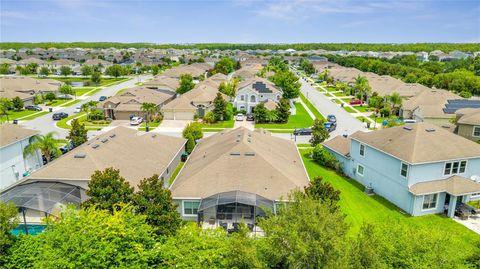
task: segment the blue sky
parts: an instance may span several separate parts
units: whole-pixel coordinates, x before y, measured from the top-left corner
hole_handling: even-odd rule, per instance
[[[474,0],[324,0],[308,1],[304,0],[276,1],[243,0],[225,1],[206,1],[104,0],[1,0],[1,41],[21,41],[30,42],[53,41],[105,41],[128,42],[181,43],[231,42],[236,43],[292,43],[315,42],[357,42],[380,43],[436,42],[480,42],[480,0]]]

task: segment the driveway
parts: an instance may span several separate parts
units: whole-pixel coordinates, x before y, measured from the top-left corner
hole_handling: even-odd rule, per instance
[[[78,103],[67,107],[58,107],[53,110],[56,112],[65,112],[72,116],[76,106],[80,106],[85,103],[92,100],[97,101],[100,96],[112,96],[116,94],[121,89],[134,87],[136,83],[140,81],[144,81],[152,76],[150,75],[144,76],[134,77],[127,81],[105,88],[93,95],[87,97]],[[69,130],[64,129],[56,127],[56,121],[52,121],[52,112],[34,119],[26,121],[20,121],[20,124],[25,127],[30,129],[39,130],[43,134],[53,131],[57,132],[59,138],[63,138],[67,136]],[[102,131],[88,131],[89,137],[92,137]]]
[[[239,121],[235,120],[234,123],[234,128],[243,127],[244,127],[250,130],[254,130],[254,121],[248,121],[245,119],[241,120],[243,121]]]

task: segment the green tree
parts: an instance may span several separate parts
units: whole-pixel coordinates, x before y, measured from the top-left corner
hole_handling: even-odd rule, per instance
[[[48,76],[50,73],[50,69],[49,71],[48,67],[44,67],[46,66],[42,67],[41,67],[39,71],[39,75],[46,76]]]
[[[185,148],[187,153],[190,154],[193,150],[195,146],[195,140],[192,134],[188,134],[186,138],[187,140],[186,146]]]
[[[91,208],[78,210],[72,207],[67,208],[59,218],[47,218],[48,228],[43,232],[35,236],[21,236],[17,242],[12,248],[11,254],[7,259],[6,268],[133,268],[149,268],[151,263],[151,254],[155,245],[152,229],[145,221],[145,216],[134,214],[131,206],[119,208],[112,213],[107,211]]]
[[[219,86],[219,91],[227,95],[232,97],[235,96],[239,81],[238,78],[234,78],[228,81],[222,82],[221,82]]]
[[[120,207],[120,204],[126,204],[132,201],[134,190],[124,178],[120,174],[119,170],[112,168],[107,168],[102,171],[97,170],[92,174],[86,193],[90,198],[81,205],[87,208],[92,206],[98,209],[107,210],[113,212]]]
[[[185,127],[182,133],[184,138],[187,139],[188,139],[188,135],[192,135],[193,139],[196,140],[203,138],[203,133],[201,124],[196,122],[191,122]]]
[[[158,74],[160,70],[158,66],[159,65],[154,65],[151,67],[152,75],[154,75],[154,76]]]
[[[9,111],[13,106],[12,100],[11,100],[7,98],[1,97],[0,100],[0,114],[3,118],[4,115],[6,117],[6,121],[9,122]]]
[[[298,97],[299,95],[301,85],[298,81],[298,77],[297,77],[291,72],[287,70],[285,71],[276,72],[271,78],[271,79],[274,83],[276,86],[280,87],[283,92],[283,97],[287,99],[293,99]]]
[[[73,87],[67,84],[62,84],[64,85],[60,86],[59,91],[61,94],[68,95],[74,95],[74,97],[76,93],[75,90],[72,88]]]
[[[316,119],[312,128],[312,136],[309,142],[310,142],[312,146],[315,146],[325,141],[325,140],[329,138],[329,133],[324,126],[325,121],[322,119]]]
[[[182,94],[187,92],[193,89],[195,85],[193,82],[193,77],[189,74],[181,74],[180,77],[180,82],[179,86],[176,90],[176,92]]]
[[[256,105],[254,109],[254,118],[256,123],[264,123],[269,121],[269,112],[267,108],[265,107],[264,103],[260,103]]]
[[[220,92],[218,92],[213,102],[214,104],[213,114],[215,119],[215,121],[222,121],[226,119],[227,117],[227,103]]]
[[[73,146],[73,147],[77,147],[84,143],[88,140],[87,131],[84,124],[81,124],[78,119],[73,119],[71,122],[71,128],[67,137],[66,138],[70,140],[72,142]]]
[[[81,72],[83,76],[91,76],[93,73],[93,68],[91,66],[87,65],[83,65],[80,69]]]
[[[138,186],[138,192],[135,193],[133,197],[133,204],[135,207],[135,213],[147,216],[146,217],[146,222],[153,227],[154,231],[157,235],[174,235],[182,223],[179,212],[177,210],[177,205],[173,203],[170,190],[164,187],[164,180],[160,179],[158,175],[153,175],[152,177],[143,179]]]
[[[6,255],[7,255],[9,249],[15,241],[15,237],[11,234],[11,230],[18,226],[18,210],[13,203],[5,204],[7,203],[0,202],[0,257]],[[0,258],[0,266],[2,266],[2,258]]]
[[[2,63],[1,65],[0,63],[0,74],[5,75],[10,73],[10,64],[6,63]]]
[[[366,99],[369,94],[371,90],[371,88],[368,81],[366,77],[358,75],[355,79],[355,89],[359,92],[356,92],[360,95],[360,99],[362,100],[366,100]]]
[[[141,106],[141,111],[145,113],[146,127],[148,127],[152,116],[159,111],[159,109],[157,105],[153,103],[144,102]]]
[[[339,161],[322,146],[323,145],[317,144],[319,145],[316,145],[312,153],[312,159],[316,162],[323,166],[331,168],[339,172],[341,171]]]
[[[60,73],[61,75],[66,77],[67,76],[71,75],[72,73],[72,69],[68,66],[61,66],[60,69]]]
[[[49,92],[45,95],[45,99],[49,101],[50,102],[51,102],[56,99],[56,97],[55,93],[51,92]]]
[[[98,85],[101,81],[102,77],[100,72],[96,71],[91,74],[91,80],[94,84]]]
[[[300,63],[300,67],[304,70],[307,75],[310,75],[315,73],[315,69],[312,63],[306,59],[301,59]]]
[[[30,63],[24,68],[28,69],[30,74],[37,74],[37,72],[39,65],[36,63]]]
[[[18,96],[17,96],[12,99],[12,105],[14,109],[18,111],[23,109],[24,107],[24,103],[22,99]]]
[[[21,75],[27,75],[31,74],[29,69],[27,67],[17,66],[16,69]]]
[[[30,140],[30,143],[24,148],[23,152],[24,156],[33,155],[40,151],[43,156],[45,157],[47,162],[50,162],[54,158],[59,157],[62,153],[58,147],[58,145],[60,142],[55,136],[57,135],[56,132],[50,132],[42,136],[41,134],[33,136]]]
[[[87,101],[89,102],[85,103],[81,106],[81,110],[85,112],[86,112],[87,116],[87,120],[90,120],[90,116],[92,112],[94,112],[97,108],[98,101]]]
[[[398,109],[401,107],[402,103],[402,99],[398,92],[394,92],[389,96],[387,97],[388,101],[391,105],[391,109],[392,113],[396,115],[398,114]]]
[[[107,67],[105,71],[105,74],[116,78],[122,76],[124,74],[124,70],[121,65],[115,64],[114,65]]]
[[[276,109],[276,117],[277,121],[281,123],[285,123],[288,122],[289,117],[291,113],[290,112],[290,104],[288,99],[282,98],[281,98],[277,104]]]
[[[304,187],[304,191],[307,196],[311,198],[316,200],[320,200],[323,202],[327,203],[332,210],[338,210],[339,208],[338,202],[340,201],[340,191],[334,189],[330,183],[324,181],[322,176],[316,176],[310,182],[308,186]]]
[[[375,226],[371,224],[364,224],[361,228],[359,233],[353,241],[351,245],[350,258],[351,256],[350,266],[351,268],[366,269],[384,269],[389,268],[384,261],[382,250],[382,243],[378,237],[379,236],[375,236]]]
[[[214,69],[215,73],[222,73],[226,75],[227,75],[232,72],[235,71],[236,64],[234,60],[228,57],[225,57],[216,63],[215,64]]]

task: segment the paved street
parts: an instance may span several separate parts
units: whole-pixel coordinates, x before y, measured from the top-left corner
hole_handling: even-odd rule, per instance
[[[301,91],[307,98],[317,109],[320,113],[326,117],[327,115],[332,114],[336,116],[337,120],[337,126],[336,130],[331,133],[330,136],[332,138],[338,135],[341,135],[346,132],[349,135],[357,131],[365,131],[369,130],[364,126],[364,124],[348,113],[337,104],[333,102],[326,97],[320,92],[302,79],[300,79],[301,85]]]
[[[76,106],[80,106],[85,103],[92,100],[97,101],[100,96],[113,96],[118,91],[125,88],[130,88],[136,86],[135,83],[145,80],[152,76],[138,76],[140,77],[135,77],[125,82],[108,87],[85,99],[80,102],[67,107],[55,107],[54,112],[65,112],[69,114],[69,116],[74,114],[73,112]],[[21,121],[20,124],[28,128],[38,130],[43,134],[53,131],[57,132],[59,138],[64,138],[68,134],[68,130],[59,128],[56,125],[56,121],[52,120],[52,112],[34,119],[26,121]],[[95,136],[98,131],[89,131],[89,137]]]

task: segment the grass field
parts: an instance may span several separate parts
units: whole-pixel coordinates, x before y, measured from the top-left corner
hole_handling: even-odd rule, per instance
[[[160,122],[150,122],[149,125],[150,131],[154,129],[160,125],[162,123]],[[139,126],[138,130],[141,131],[145,131],[146,129],[146,123],[144,122]]]
[[[343,108],[346,112],[351,113],[355,113],[357,112],[350,107],[344,106]]]
[[[205,129],[214,129],[233,128],[234,124],[234,120],[232,116],[232,119],[231,119],[227,121],[223,121],[211,124],[203,123],[201,123],[202,128]]]
[[[77,97],[80,96],[81,96],[86,93],[94,89],[94,87],[77,87],[72,89],[76,90],[75,91]]]
[[[103,89],[102,87],[97,87],[99,88],[94,88],[96,89],[92,90],[85,95],[90,96],[91,96],[95,94]]]
[[[340,195],[341,199],[339,203],[342,210],[346,215],[346,221],[351,225],[350,234],[356,234],[363,223],[387,223],[395,222],[406,225],[432,230],[437,229],[454,239],[455,244],[450,245],[459,255],[464,255],[473,251],[474,244],[480,240],[480,235],[477,234],[451,219],[440,215],[431,215],[416,217],[412,217],[404,213],[394,205],[385,199],[377,195],[367,196],[363,191],[364,187],[356,181],[340,176],[334,171],[326,168],[314,162],[310,157],[311,150],[307,149],[299,149],[300,152],[310,178],[317,176],[321,176],[336,189],[341,191]]]
[[[324,117],[316,108],[302,93],[300,93],[300,97],[301,99],[315,116],[318,119],[324,119]]]
[[[64,107],[71,106],[78,103],[82,101],[81,99],[77,99],[72,101],[71,102],[62,104],[61,107]]]
[[[337,92],[332,94],[338,97],[341,97],[346,95],[342,92]]]
[[[92,83],[90,77],[40,77],[43,78],[52,79],[68,83],[69,82],[82,82],[86,84],[85,87],[91,87],[106,86],[108,85],[118,83],[126,80],[129,78],[102,78],[101,82],[97,85]]]
[[[50,107],[54,107],[61,106],[66,103],[72,101],[72,99],[56,99],[54,100],[50,103],[46,103],[46,106]]]
[[[40,112],[38,111],[26,110],[23,110],[19,111],[9,111],[8,114],[8,119],[10,122],[16,119],[34,114]],[[6,122],[7,120],[7,116],[3,115],[0,118],[0,123]],[[39,116],[34,116],[37,117]]]
[[[175,169],[172,175],[169,180],[169,186],[171,185],[177,176],[183,166],[184,166],[185,162],[180,162]]]
[[[130,89],[131,88],[125,88],[120,90],[114,95],[119,95]]]
[[[71,126],[67,124],[67,120],[68,121],[74,118],[81,117],[86,114],[85,112],[82,112],[75,114],[61,120],[57,121],[56,126],[60,128],[67,129],[71,129]]]
[[[256,123],[254,128],[275,129],[291,129],[311,127],[312,126],[314,121],[313,120],[310,116],[305,109],[302,104],[298,103],[295,104],[296,110],[296,115],[290,115],[288,122],[283,124],[275,123],[266,123],[260,124]]]
[[[42,111],[37,114],[33,114],[24,118],[20,119],[21,120],[29,120],[45,115],[49,113],[48,111]]]

